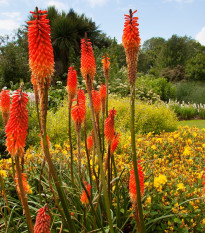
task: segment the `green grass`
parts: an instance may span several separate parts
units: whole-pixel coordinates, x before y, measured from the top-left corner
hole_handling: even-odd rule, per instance
[[[186,125],[190,127],[195,126],[199,128],[200,129],[205,128],[205,120],[189,120],[187,121],[179,121],[179,126],[186,126]]]

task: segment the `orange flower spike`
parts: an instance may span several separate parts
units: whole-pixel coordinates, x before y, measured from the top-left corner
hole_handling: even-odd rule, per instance
[[[105,100],[106,98],[106,85],[102,84],[101,84],[99,92],[100,94],[101,101]]]
[[[103,67],[105,78],[108,78],[109,74],[110,60],[109,62],[110,58],[109,59],[108,54],[105,55],[107,56],[103,56],[102,63],[103,63]]]
[[[87,83],[88,81],[88,75],[92,84],[95,74],[96,70],[95,60],[93,52],[92,43],[88,40],[90,39],[82,39],[81,42],[81,72],[83,76]]]
[[[72,117],[76,125],[79,124],[80,124],[84,121],[86,112],[85,99],[85,95],[83,90],[78,90],[78,94],[77,101],[76,105],[73,106],[71,111]]]
[[[75,96],[77,91],[77,72],[74,68],[73,65],[71,68],[70,66],[68,70],[67,81],[67,90],[70,97],[72,100]]]
[[[38,82],[44,82],[46,78],[50,79],[54,72],[54,61],[53,50],[51,42],[51,35],[50,37],[51,32],[50,28],[49,21],[46,17],[47,15],[47,11],[43,11],[39,10],[36,12],[29,12],[33,14],[34,20],[30,21],[27,22],[28,26],[28,31],[29,53],[29,63],[32,74],[36,77]]]
[[[45,212],[47,212],[47,208],[46,206],[41,208],[38,211],[34,228],[34,233],[50,233],[50,216]]]
[[[139,36],[139,30],[138,28],[139,24],[137,23],[138,17],[133,17],[133,16],[137,11],[136,9],[133,13],[130,9],[130,15],[125,15],[125,20],[123,33],[122,40],[123,45],[125,49],[134,48],[137,50],[139,50],[140,40],[141,40]]]
[[[110,110],[109,113],[109,115],[107,119],[105,121],[105,127],[104,131],[105,137],[108,143],[111,143],[114,137],[114,117],[116,113],[116,110],[112,109],[114,110]]]
[[[95,90],[92,90],[93,103],[94,111],[96,115],[100,113],[101,109],[101,100],[100,93]]]
[[[137,202],[137,193],[135,177],[134,170],[132,170],[130,171],[129,188],[129,192],[130,198],[133,204],[136,204]],[[140,187],[141,197],[143,196],[144,190],[144,175],[142,169],[142,168],[139,164],[138,162],[138,169],[139,177]]]
[[[85,191],[84,189],[81,196],[81,202],[83,205],[87,205],[89,202],[89,200]],[[89,195],[90,198],[91,196],[91,185],[87,184],[87,182],[84,182],[85,187]]]
[[[11,106],[9,119],[5,129],[6,137],[6,141],[7,151],[13,156],[17,155],[15,154],[23,155],[28,126],[28,111],[26,108],[26,106],[28,102],[27,94],[21,91],[22,90],[18,90],[14,92],[13,97],[12,105]]]
[[[29,184],[28,185],[27,179],[27,175],[25,173],[21,173],[23,185],[24,190],[26,194],[31,194],[32,192],[32,191]],[[15,177],[15,181],[17,186],[17,192],[20,193],[19,182],[18,181],[18,177],[16,173]]]
[[[127,62],[128,70],[128,78],[131,85],[134,86],[136,80],[137,68],[138,53],[140,45],[140,41],[138,25],[140,25],[137,23],[138,17],[133,17],[134,13],[138,12],[136,11],[132,12],[132,10],[130,10],[130,15],[125,15],[125,20],[123,33],[122,40],[123,45],[125,50]]]
[[[1,103],[0,101],[1,105],[2,116],[4,123],[4,125],[6,125],[8,121],[9,117],[10,107],[10,94],[9,90],[6,90],[2,89],[1,94]]]
[[[93,145],[93,139],[92,135],[89,135],[87,139],[87,149],[90,151],[92,149]]]
[[[112,142],[110,150],[111,155],[114,153],[118,145],[119,141],[119,139],[120,135],[119,134],[115,135],[115,136]]]

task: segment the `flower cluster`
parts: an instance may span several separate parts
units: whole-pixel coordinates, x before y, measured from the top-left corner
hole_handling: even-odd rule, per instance
[[[84,189],[81,196],[81,202],[83,205],[87,205],[89,202],[88,196],[87,195]],[[84,182],[85,187],[89,195],[90,198],[91,195],[91,186],[86,182]]]
[[[13,97],[8,124],[7,122],[5,133],[6,131],[6,144],[8,152],[13,156],[17,154],[22,155],[24,151],[26,137],[27,133],[28,125],[28,112],[26,108],[26,106],[28,102],[27,94],[21,91],[22,90],[18,90],[14,92]]]
[[[53,50],[51,42],[51,38],[50,36],[51,32],[49,23],[49,19],[46,19],[47,15],[47,11],[43,11],[39,10],[36,12],[30,12],[32,13],[35,20],[29,21],[27,22],[29,26],[28,27],[28,31],[29,53],[29,63],[32,74],[39,82],[44,82],[46,77],[47,78],[51,79],[49,78],[53,75],[54,69],[54,61]]]
[[[0,106],[2,113],[2,117],[4,121],[5,126],[6,125],[8,121],[9,117],[10,107],[10,94],[9,90],[5,90],[3,89],[0,94]]]

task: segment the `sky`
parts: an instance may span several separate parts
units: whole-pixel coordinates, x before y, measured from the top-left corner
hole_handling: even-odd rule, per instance
[[[205,0],[32,0],[0,0],[0,35],[12,35],[16,29],[25,23],[28,17],[30,11],[34,10],[37,5],[39,9],[45,9],[49,6],[54,5],[60,12],[63,10],[68,12],[71,7],[79,14],[84,13],[87,17],[92,19],[98,25],[100,30],[112,38],[116,38],[119,44],[121,43],[124,23],[124,14],[128,14],[130,9],[137,10],[135,16],[139,17],[139,28],[141,40],[141,43],[153,37],[162,37],[167,40],[174,34],[181,36],[188,36],[198,41],[205,46]]]

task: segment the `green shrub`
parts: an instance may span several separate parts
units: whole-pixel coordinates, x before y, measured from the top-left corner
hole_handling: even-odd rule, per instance
[[[155,78],[154,76],[142,76],[138,78],[137,77],[136,86],[136,94],[140,96],[140,98],[140,99],[144,100],[141,97],[148,96],[147,100],[148,99],[151,99],[153,94],[151,93],[154,93],[154,103],[157,99],[156,98],[156,95],[158,95],[162,101],[167,101],[170,99],[175,99],[176,95],[176,91],[174,86],[164,78],[163,77],[159,78]]]
[[[176,84],[176,99],[181,102],[181,101],[190,102],[198,104],[203,103],[201,104],[205,104],[205,86],[204,82],[180,82]]]
[[[150,104],[139,101],[138,100],[136,104],[135,119],[135,125],[136,133],[146,133],[153,132],[157,134],[163,131],[169,132],[172,131],[176,130],[177,126],[177,118],[174,112],[168,108],[165,104],[161,103]],[[109,108],[111,110],[114,106],[117,111],[115,122],[116,129],[117,133],[118,131],[122,134],[129,132],[129,124],[130,120],[129,107],[129,99],[127,98],[110,98]]]
[[[199,111],[199,116],[201,119],[205,119],[205,109],[204,108],[200,108]]]

